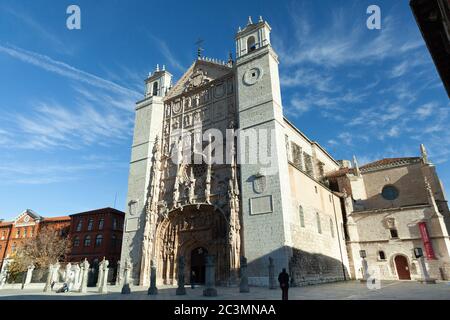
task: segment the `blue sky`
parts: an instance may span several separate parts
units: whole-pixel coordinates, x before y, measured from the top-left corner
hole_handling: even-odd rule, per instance
[[[129,160],[134,117],[134,102],[143,96],[143,79],[158,64],[165,64],[177,80],[190,65],[196,56],[195,42],[199,38],[204,39],[205,55],[226,61],[230,50],[234,52],[234,36],[239,26],[244,26],[250,14],[255,20],[261,14],[272,26],[272,43],[280,58],[280,71],[284,107],[286,116],[312,139],[318,141],[337,159],[350,159],[355,153],[362,163],[385,157],[418,156],[420,143],[425,143],[445,185],[450,186],[450,160],[449,101],[406,1],[224,1],[105,1],[1,0],[0,8],[0,218],[11,219],[28,207],[45,216],[64,215],[107,206],[125,209]],[[380,5],[382,15],[382,30],[366,29],[366,8],[372,4]],[[81,7],[82,30],[66,29],[66,9],[72,3]]]

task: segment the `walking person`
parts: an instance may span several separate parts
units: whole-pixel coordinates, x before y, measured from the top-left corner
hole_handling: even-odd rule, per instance
[[[289,274],[287,273],[285,268],[284,267],[282,271],[279,275],[278,280],[280,284],[280,287],[282,291],[282,300],[288,300],[289,281],[290,279]]]

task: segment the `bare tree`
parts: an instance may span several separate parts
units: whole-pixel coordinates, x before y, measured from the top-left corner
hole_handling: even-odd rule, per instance
[[[46,268],[50,265],[60,261],[64,261],[71,248],[71,242],[69,237],[62,235],[60,230],[45,226],[40,229],[35,238],[27,239],[18,249],[26,261],[27,265],[33,264],[38,268],[42,269]]]

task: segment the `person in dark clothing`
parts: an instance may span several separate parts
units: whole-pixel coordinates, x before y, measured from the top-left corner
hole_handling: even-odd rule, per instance
[[[283,269],[281,273],[279,275],[278,280],[280,284],[280,287],[282,291],[282,300],[288,300],[289,281],[290,278],[288,272],[287,274],[286,269]]]
[[[191,290],[192,289],[196,288],[195,287],[196,275],[195,271],[192,271],[190,277]]]

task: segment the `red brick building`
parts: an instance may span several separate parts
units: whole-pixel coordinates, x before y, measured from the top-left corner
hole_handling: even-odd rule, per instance
[[[59,231],[63,235],[68,235],[71,219],[67,216],[52,218],[46,218],[41,216],[29,209],[27,209],[17,217],[14,221],[6,222],[0,222],[0,269],[3,264],[4,259],[10,255],[27,239],[35,237],[40,229],[47,226]]]
[[[70,215],[71,221],[70,229],[69,233],[72,240],[72,249],[68,259],[73,262],[77,262],[87,258],[90,263],[99,262],[105,257],[109,260],[111,266],[114,266],[120,258],[124,218],[124,213],[118,210],[110,208],[101,209]]]
[[[68,260],[74,262],[78,262],[87,258],[90,263],[102,260],[105,256],[114,267],[120,256],[124,217],[124,213],[118,210],[110,208],[101,209],[65,216],[50,218],[46,218],[41,216],[29,209],[20,214],[14,221],[0,222],[0,270],[3,264],[3,261],[15,251],[25,239],[35,237],[41,228],[45,226],[49,226],[60,232],[63,236],[69,236],[72,240],[72,249],[68,256]]]

